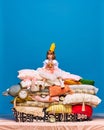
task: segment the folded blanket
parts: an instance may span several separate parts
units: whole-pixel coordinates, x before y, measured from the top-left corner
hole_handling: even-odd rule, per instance
[[[85,84],[94,85],[95,83],[95,81],[86,79],[80,79],[79,81],[83,84]]]
[[[92,85],[86,84],[79,84],[75,85],[69,85],[69,88],[75,92],[76,93],[86,93],[93,94],[97,94],[97,93],[99,89]]]

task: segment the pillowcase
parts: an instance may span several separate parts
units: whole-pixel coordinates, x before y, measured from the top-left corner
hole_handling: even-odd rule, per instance
[[[72,89],[74,93],[85,93],[94,95],[95,93],[94,89],[90,90],[85,88],[81,89]]]
[[[71,113],[72,111],[72,106],[71,105],[67,105],[59,104],[57,105],[52,105],[47,108],[46,111],[47,112],[60,113]]]
[[[98,91],[98,88],[94,87],[96,86],[84,84],[78,84],[80,85],[76,84],[78,85],[69,85],[69,87],[73,90],[78,89],[82,90],[86,89],[87,91],[94,90],[95,95]]]
[[[77,93],[73,93],[75,94],[69,95],[69,94],[65,96],[63,103],[64,104],[82,104],[84,102],[86,104],[88,104],[92,106],[97,106],[101,101],[101,99],[95,95],[87,94],[79,93],[81,94]]]
[[[91,117],[92,115],[93,110],[91,106],[87,105],[85,105],[85,111],[82,111],[82,105],[80,104],[76,105],[73,105],[72,108],[72,113],[77,114],[83,114],[88,116],[86,117]]]
[[[63,88],[60,87],[62,86],[57,86],[53,85],[55,86],[50,86],[49,89],[49,95],[52,96],[57,96],[65,94],[68,92],[68,93],[72,93],[72,90],[68,87],[70,86],[66,86]]]
[[[35,78],[36,79],[41,79],[39,80],[43,79],[40,77],[38,72],[32,69],[23,69],[18,71],[18,76],[17,77],[22,80],[26,79],[30,79],[30,80]]]

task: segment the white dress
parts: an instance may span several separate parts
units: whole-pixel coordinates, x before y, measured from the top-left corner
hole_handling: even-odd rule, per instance
[[[79,81],[82,77],[79,76],[74,74],[70,74],[70,73],[63,70],[58,67],[59,63],[58,64],[57,60],[52,60],[53,66],[54,64],[54,69],[52,70],[46,68],[46,64],[47,66],[48,62],[51,62],[47,59],[43,62],[43,67],[41,68],[39,68],[36,70],[41,77],[47,80],[47,82],[58,85],[60,85],[60,80],[58,79],[71,79],[77,81]]]
[[[63,70],[58,67],[59,62],[58,64],[57,60],[52,60],[51,62],[53,67],[51,68],[53,69],[47,69],[47,65],[50,61],[49,60],[45,60],[43,63],[43,67],[39,68],[35,69],[37,70],[25,69],[18,71],[19,73],[18,78],[22,80],[21,83],[23,87],[27,87],[26,86],[29,88],[33,83],[37,85],[38,83],[39,85],[41,81],[43,86],[44,82],[46,86],[49,86],[54,84],[57,85],[64,86],[64,79],[71,79],[77,81],[78,81],[82,78],[81,77],[77,75],[71,74],[70,73]],[[44,81],[45,78],[45,83]]]

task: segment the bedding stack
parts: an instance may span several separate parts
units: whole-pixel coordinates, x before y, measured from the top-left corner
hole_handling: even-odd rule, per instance
[[[91,120],[92,118],[93,111],[93,107],[97,107],[101,101],[101,99],[96,95],[99,89],[94,86],[94,82],[95,81],[82,79],[78,81],[76,81],[68,79],[63,81],[64,86],[63,89],[60,85],[54,84],[50,84],[50,82],[41,80],[42,79],[36,80],[34,78],[34,73],[36,77],[36,72],[33,70],[24,70],[26,69],[19,71],[18,78],[21,80],[19,84],[11,86],[5,93],[2,94],[6,95],[8,94],[12,96],[13,96],[13,100],[11,101],[14,105],[13,110],[14,116],[16,120],[16,121],[25,122],[41,121],[48,121],[52,122],[61,121],[80,121]]]
[[[4,95],[11,95],[14,99],[10,102],[13,103],[13,111],[16,121],[24,122],[43,121],[58,122],[65,121],[63,122],[74,121],[80,121],[91,120],[92,118],[93,111],[93,107],[97,107],[101,101],[101,99],[96,95],[99,89],[94,86],[95,81],[91,80],[86,80],[82,78],[82,77],[78,75],[72,74],[63,70],[59,68],[59,64],[57,60],[56,59],[55,50],[56,46],[55,43],[52,43],[49,50],[48,50],[46,54],[46,58],[43,63],[43,67],[37,68],[36,70],[32,69],[23,69],[18,71],[18,77],[20,81],[18,84],[12,86],[6,90],[3,94]]]
[[[82,84],[78,85],[78,84],[76,85],[70,85],[70,88],[75,92],[71,95],[69,94],[65,96],[63,103],[64,104],[68,104],[72,105],[72,113],[77,114],[78,118],[78,120],[83,120],[87,118],[90,119],[92,118],[93,111],[93,107],[97,107],[97,106],[101,101],[101,99],[96,95],[98,91],[98,87],[97,89],[94,85],[86,84]]]
[[[65,108],[69,108],[71,109],[70,112],[70,121],[78,121],[91,120],[92,118],[93,111],[93,107],[97,107],[97,106],[101,101],[101,99],[96,95],[98,91],[98,87],[97,89],[94,85],[94,81],[90,80],[81,79],[79,82],[75,82],[71,80],[65,84],[65,88],[63,90],[58,88],[60,86],[54,86],[49,88],[49,92],[50,96],[59,96],[59,102],[58,104],[64,105]],[[52,112],[56,111],[54,109],[55,105],[52,106],[47,109],[47,111]],[[61,109],[57,107],[57,111],[58,113],[58,109]],[[85,83],[87,84],[82,84]]]

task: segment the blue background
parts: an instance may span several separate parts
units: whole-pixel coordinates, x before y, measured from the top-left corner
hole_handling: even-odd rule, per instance
[[[103,103],[104,97],[103,95],[104,89],[103,77],[104,73],[104,23],[104,0],[85,0],[87,1],[81,0],[1,0],[0,3],[0,62],[0,114],[12,114],[11,110],[12,106],[10,103],[12,97],[8,97],[2,96],[2,92],[12,85],[16,84],[20,81],[17,77],[17,71],[26,68],[31,69],[35,69],[42,66],[42,63],[46,56],[46,52],[49,48],[52,41],[56,43],[56,57],[60,64],[60,68],[71,73],[79,75],[86,79],[90,79],[95,80],[95,86],[99,88],[98,95],[102,100],[102,103],[96,108],[94,108],[94,113],[104,113],[104,101]]]

